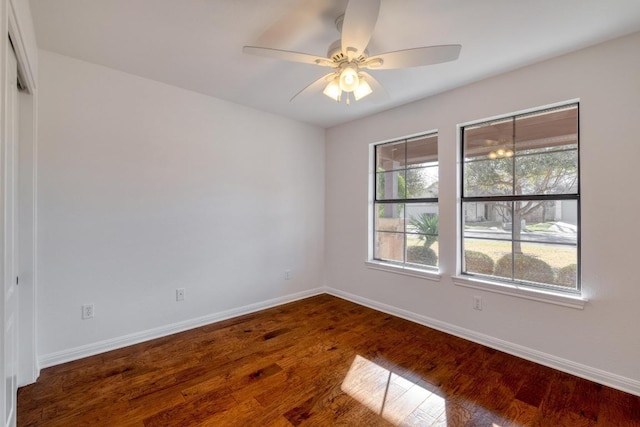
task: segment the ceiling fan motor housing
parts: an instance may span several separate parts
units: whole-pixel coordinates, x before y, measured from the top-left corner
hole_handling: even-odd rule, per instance
[[[337,40],[329,46],[327,53],[327,57],[329,58],[337,64],[348,61],[347,55],[342,51],[341,44],[341,40]],[[351,60],[359,64],[364,62],[368,57],[369,53],[366,48],[363,53],[359,56]]]

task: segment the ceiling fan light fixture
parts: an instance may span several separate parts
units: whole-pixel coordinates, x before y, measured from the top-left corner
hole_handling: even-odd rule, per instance
[[[363,76],[359,76],[359,83],[358,87],[354,90],[354,99],[357,101],[363,98],[372,93],[372,89],[370,85],[368,83]]]
[[[339,82],[339,77],[337,76],[328,83],[323,91],[323,94],[332,99],[339,102],[342,92]]]
[[[351,65],[346,65],[341,72],[339,78],[339,85],[341,90],[347,92],[351,92],[355,90],[359,87],[359,79],[357,69]]]
[[[312,54],[258,46],[244,46],[242,52],[276,59],[308,64],[330,68],[332,72],[308,85],[291,98],[290,102],[299,95],[306,92],[317,91],[324,85],[323,94],[339,102],[343,99],[347,105],[350,99],[359,100],[373,92],[372,87],[383,96],[388,96],[378,81],[363,70],[387,70],[427,66],[457,60],[462,46],[458,44],[427,46],[391,51],[370,58],[368,48],[378,20],[382,0],[344,0],[347,4],[344,14],[338,17],[335,22],[340,38],[329,45],[325,58]],[[505,150],[501,155],[507,157],[515,155]],[[363,79],[368,80],[362,84]],[[333,79],[330,83],[327,79]]]
[[[488,157],[488,158],[492,160],[499,159],[510,158],[514,156],[514,151],[508,148],[497,148],[499,149],[489,152]]]

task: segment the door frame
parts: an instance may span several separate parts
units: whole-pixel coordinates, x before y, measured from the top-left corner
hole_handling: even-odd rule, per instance
[[[36,268],[37,250],[37,102],[37,90],[34,68],[37,58],[32,58],[37,52],[29,51],[23,36],[24,31],[32,31],[31,23],[20,22],[20,16],[14,3],[25,0],[2,0],[7,2],[7,32],[10,38],[17,58],[19,75],[23,90],[19,94],[19,100],[18,181],[18,214],[17,218],[18,228],[18,274],[20,279],[19,288],[18,347],[19,355],[17,386],[33,383],[39,376],[39,368],[37,354],[37,312],[36,308],[37,282]],[[5,52],[3,58],[6,65],[6,56],[9,52]]]
[[[19,170],[25,165],[25,174],[19,171],[18,181],[23,180],[25,185],[18,184],[17,247],[25,250],[18,249],[19,263],[17,267],[20,280],[18,291],[18,359],[17,376],[18,386],[34,382],[40,373],[37,361],[36,306],[36,291],[37,219],[36,214],[37,184],[37,90],[34,70],[37,63],[37,48],[27,45],[24,34],[34,34],[28,4],[21,0],[0,0],[0,33],[10,38],[15,51],[21,83],[27,92],[18,95],[19,135],[17,147]],[[2,103],[0,114],[0,152],[4,151],[7,117],[4,101],[7,95],[6,79],[6,70],[9,52],[6,39],[0,45],[0,99]],[[6,387],[0,387],[0,412],[3,417],[13,408],[6,408]],[[0,355],[0,365],[3,378],[5,375],[5,353],[3,333]],[[0,216],[4,212],[6,195],[2,192],[0,196]],[[0,277],[5,277],[4,253],[0,258]],[[0,248],[4,248],[5,242],[4,230],[0,230]],[[0,330],[5,331],[5,319],[3,314],[0,318]],[[5,295],[2,291],[2,303],[4,307]],[[28,231],[21,237],[23,228]],[[2,216],[0,223],[5,223]]]

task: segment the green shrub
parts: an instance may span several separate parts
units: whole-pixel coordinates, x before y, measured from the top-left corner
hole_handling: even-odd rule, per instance
[[[411,217],[409,224],[418,232],[422,233],[417,236],[420,241],[422,241],[424,246],[428,248],[438,240],[439,218],[437,215],[429,213],[423,213],[415,217]]]
[[[574,288],[576,287],[577,269],[577,264],[571,264],[559,269],[556,280],[556,284],[560,285]]]
[[[428,247],[422,246],[411,246],[407,248],[407,262],[419,264],[432,266],[436,266],[438,258],[434,250]]]
[[[552,269],[549,264],[534,257],[522,254],[515,254],[515,270],[514,279],[519,280],[523,280],[541,283],[552,284],[554,283],[555,276]],[[512,270],[512,256],[509,254],[502,257],[496,262],[494,274],[497,276],[511,278]]]
[[[492,275],[494,271],[494,267],[495,263],[491,257],[481,252],[468,250],[465,253],[465,262],[466,272],[476,273],[481,274]]]

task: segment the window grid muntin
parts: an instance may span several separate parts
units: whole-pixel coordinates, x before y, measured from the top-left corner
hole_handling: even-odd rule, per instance
[[[461,197],[460,210],[460,245],[461,273],[465,275],[485,277],[489,279],[532,287],[579,294],[581,290],[581,229],[580,176],[581,172],[580,157],[580,125],[579,102],[573,102],[568,104],[490,120],[471,124],[460,127],[460,132],[462,167],[460,169],[460,193]],[[576,285],[575,289],[559,286],[513,279],[515,267],[513,244],[514,227],[512,227],[510,241],[512,245],[511,253],[512,279],[504,279],[498,276],[467,272],[465,253],[465,203],[477,202],[510,201],[516,202],[520,200],[576,200],[576,218],[577,231],[576,240]],[[520,194],[493,196],[465,196],[465,165],[474,161],[482,161],[487,159],[479,156],[473,156],[478,158],[472,161],[467,160],[465,142],[465,130],[485,127],[498,123],[504,123],[511,119],[513,126],[513,136],[511,142],[513,147],[516,148],[516,131],[515,126],[517,119],[549,113],[569,110],[576,108],[576,134],[575,151],[577,151],[576,168],[577,183],[575,193],[561,194],[530,195]],[[514,150],[512,174],[513,184],[512,189],[515,194],[515,165],[516,151]],[[565,151],[572,151],[572,148]]]

